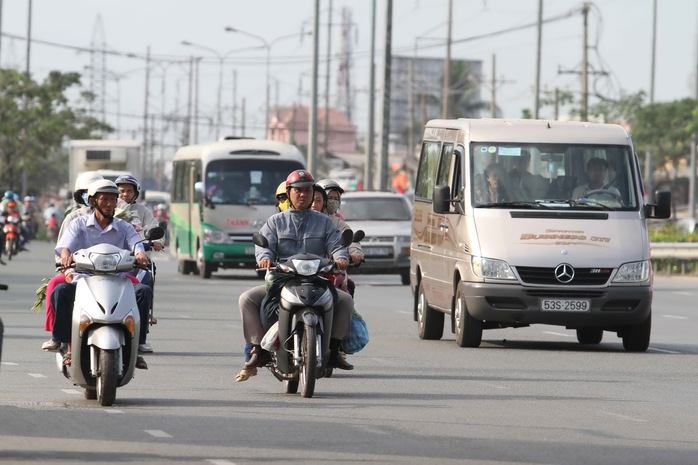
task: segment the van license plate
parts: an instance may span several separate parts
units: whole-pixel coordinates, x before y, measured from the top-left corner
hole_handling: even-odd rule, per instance
[[[574,312],[586,312],[590,311],[590,300],[570,299],[540,299],[540,307],[542,311],[551,311]]]

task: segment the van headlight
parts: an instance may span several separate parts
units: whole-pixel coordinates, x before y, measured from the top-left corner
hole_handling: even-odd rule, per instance
[[[508,263],[504,261],[499,260],[473,256],[471,260],[473,272],[479,277],[484,278],[514,280],[516,279]]]
[[[647,259],[643,261],[627,263],[620,266],[616,275],[613,279],[613,282],[619,283],[642,282],[649,280],[650,274],[650,263]]]

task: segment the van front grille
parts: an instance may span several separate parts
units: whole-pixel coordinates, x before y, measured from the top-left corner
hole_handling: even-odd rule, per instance
[[[570,282],[566,283],[560,282],[555,276],[555,268],[541,267],[525,267],[517,266],[516,269],[522,281],[528,284],[535,284],[558,285],[581,286],[603,285],[606,284],[613,270],[612,268],[574,268],[574,277]]]

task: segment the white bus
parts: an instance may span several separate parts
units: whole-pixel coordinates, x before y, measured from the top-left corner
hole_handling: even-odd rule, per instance
[[[171,240],[171,253],[178,259],[178,269],[182,274],[195,273],[207,280],[213,271],[229,268],[256,268],[252,236],[276,210],[275,192],[277,187],[293,170],[305,168],[305,158],[295,146],[281,142],[266,140],[224,138],[212,143],[181,147],[174,156],[170,214]]]

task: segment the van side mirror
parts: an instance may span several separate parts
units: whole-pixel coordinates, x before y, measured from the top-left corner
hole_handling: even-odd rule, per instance
[[[648,206],[652,208],[648,212],[647,216],[652,218],[663,219],[667,219],[671,217],[671,193],[668,191],[655,191],[655,199],[656,203]]]
[[[445,214],[450,212],[451,196],[450,187],[446,185],[436,185],[433,190],[432,207],[434,212],[438,214]]]

